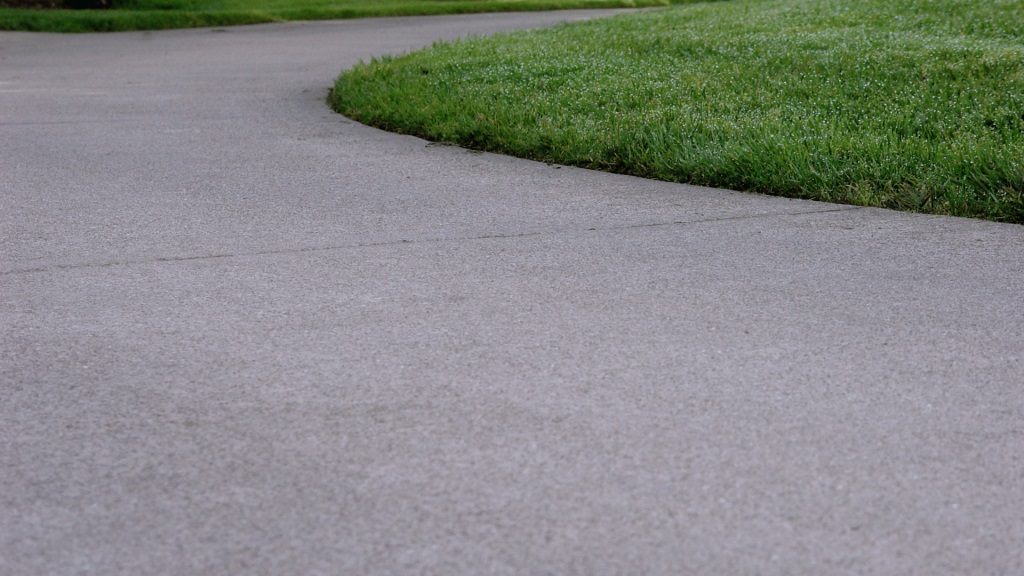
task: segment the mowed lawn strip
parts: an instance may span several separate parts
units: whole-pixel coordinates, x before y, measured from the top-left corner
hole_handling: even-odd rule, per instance
[[[550,162],[612,171],[666,180],[825,201],[1024,223],[1024,0],[737,0],[690,5],[490,38],[438,43],[430,49],[403,56],[380,58],[340,75],[331,102],[340,113],[365,123],[434,140]]]
[[[144,30],[236,25],[288,21],[338,19],[390,16],[429,15],[507,11],[528,11],[589,8],[611,8],[663,6],[693,0],[112,0],[112,8],[100,10],[28,9],[0,8],[0,30],[55,32],[86,32]]]

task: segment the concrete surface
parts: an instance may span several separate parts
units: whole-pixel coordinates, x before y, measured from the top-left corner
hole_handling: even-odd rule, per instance
[[[357,21],[106,35],[0,34],[0,573],[5,574],[1024,574],[1024,227],[780,199],[646,181],[469,152],[366,128],[329,112],[323,100],[338,71],[372,55],[399,52],[448,37],[551,24],[591,13],[551,13]]]

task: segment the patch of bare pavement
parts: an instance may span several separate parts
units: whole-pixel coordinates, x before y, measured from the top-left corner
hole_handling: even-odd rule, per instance
[[[1024,574],[1024,227],[782,199],[649,181],[463,151],[371,129],[334,115],[323,102],[339,70],[376,54],[401,52],[443,38],[552,24],[590,12],[370,20],[108,35],[0,34],[0,574]]]

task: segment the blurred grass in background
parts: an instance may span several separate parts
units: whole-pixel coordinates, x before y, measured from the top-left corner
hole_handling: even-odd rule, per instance
[[[335,19],[384,16],[427,15],[485,12],[544,10],[584,8],[612,8],[665,6],[680,0],[0,0],[0,30],[68,32],[126,31],[250,24],[285,21]],[[81,8],[93,7],[97,9],[58,9],[73,7]]]

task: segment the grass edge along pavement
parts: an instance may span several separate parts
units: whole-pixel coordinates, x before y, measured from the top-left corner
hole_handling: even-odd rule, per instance
[[[708,186],[858,205],[1024,224],[1024,18],[1024,0],[864,0],[853,4],[831,0],[735,0],[691,5],[484,38],[436,43],[432,48],[397,57],[380,57],[341,74],[330,99],[335,110],[363,123],[432,140],[538,160]]]
[[[572,9],[658,7],[691,0],[290,0],[113,0],[113,8],[96,10],[0,8],[0,30],[67,33],[148,30],[239,25],[289,21],[344,19],[372,17],[456,14],[465,13],[532,11]]]

